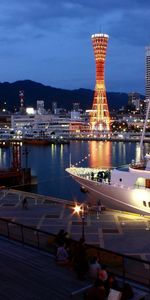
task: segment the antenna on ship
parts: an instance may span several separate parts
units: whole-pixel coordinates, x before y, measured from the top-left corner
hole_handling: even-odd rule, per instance
[[[70,151],[69,158],[69,166],[71,169],[71,153]]]
[[[143,143],[146,129],[147,121],[149,116],[150,106],[150,99],[148,98],[147,100],[148,104],[146,113],[146,117],[145,120],[142,134],[140,144],[140,160],[141,162],[144,158],[143,147]]]

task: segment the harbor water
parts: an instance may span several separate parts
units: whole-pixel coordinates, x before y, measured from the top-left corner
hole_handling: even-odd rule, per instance
[[[133,159],[138,161],[139,157],[139,143],[123,142],[112,142],[108,141],[104,142],[100,141],[74,141],[69,144],[55,145],[43,145],[37,146],[30,145],[22,147],[22,155],[21,159],[22,167],[31,167],[32,173],[33,176],[37,176],[37,181],[38,185],[34,187],[24,187],[24,189],[32,191],[41,194],[69,200],[75,200],[82,201],[85,199],[86,195],[81,192],[80,187],[68,174],[65,170],[70,164],[80,167],[111,168],[121,167],[122,168],[127,168],[127,166]],[[12,158],[11,148],[0,148],[0,169],[10,167]],[[150,144],[146,143],[144,144],[145,152],[150,150]]]

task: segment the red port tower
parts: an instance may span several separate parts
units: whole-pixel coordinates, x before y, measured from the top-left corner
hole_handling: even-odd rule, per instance
[[[105,65],[106,53],[108,42],[109,37],[107,34],[101,33],[96,33],[98,34],[94,34],[90,37],[92,38],[92,43],[94,51],[95,62],[96,66],[96,81],[94,93],[94,97],[93,101],[92,110],[90,114],[90,123],[92,131],[97,131],[95,132],[104,131],[109,131],[110,129],[110,119],[108,106],[106,93],[105,82]]]

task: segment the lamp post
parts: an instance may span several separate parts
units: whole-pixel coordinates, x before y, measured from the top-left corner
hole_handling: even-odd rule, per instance
[[[82,222],[82,238],[85,242],[85,209],[84,202],[81,207],[81,213],[80,214]]]
[[[86,213],[85,209],[85,205],[83,202],[81,205],[77,205],[77,203],[74,208],[74,212],[78,214],[80,216],[82,223],[82,236],[81,236],[84,241],[85,241],[85,211]]]

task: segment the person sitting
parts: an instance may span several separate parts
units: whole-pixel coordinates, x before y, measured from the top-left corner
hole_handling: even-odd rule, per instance
[[[122,289],[122,295],[121,300],[129,300],[133,298],[134,296],[133,290],[130,284],[126,283],[125,283]]]
[[[98,260],[96,256],[94,256],[91,261],[89,265],[89,276],[93,279],[94,279],[98,278],[99,270],[100,272],[101,268],[99,261],[98,263]]]
[[[101,280],[97,279],[96,280],[94,284],[94,286],[93,286],[86,292],[85,297],[86,300],[95,300],[93,299],[100,300],[105,300],[106,298],[106,293],[103,282]]]
[[[108,278],[108,274],[106,270],[106,268],[104,265],[99,272],[98,277],[102,282],[106,282],[106,281]]]
[[[64,244],[63,243],[59,245],[57,249],[56,257],[56,261],[60,264],[68,264],[69,260],[68,253],[66,249],[65,248]]]
[[[117,280],[113,274],[108,274],[108,277],[104,284],[106,291],[107,295],[109,294],[110,290],[110,289],[119,290],[120,290],[119,285]]]
[[[75,253],[73,261],[75,271],[77,274],[77,278],[80,280],[84,280],[86,275],[88,271],[88,266],[89,268],[88,262],[87,253],[84,240],[82,237],[76,245]]]

